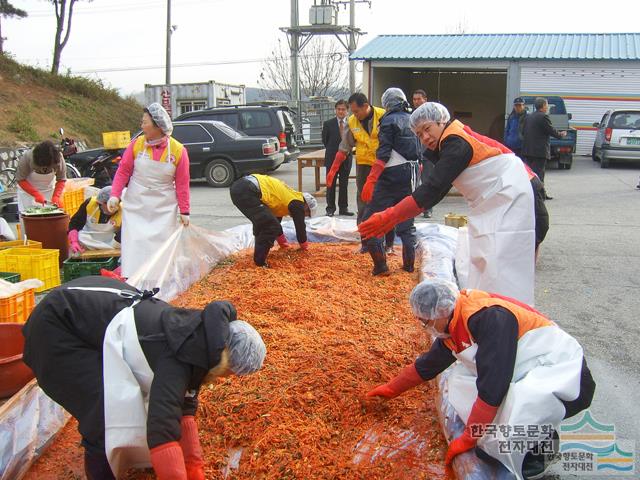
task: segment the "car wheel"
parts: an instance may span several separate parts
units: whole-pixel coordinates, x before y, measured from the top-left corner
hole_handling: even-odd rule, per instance
[[[601,159],[600,163],[600,167],[603,168],[609,168],[610,165],[610,161],[603,156]]]
[[[598,161],[597,155],[596,154],[596,150],[595,145],[592,149],[592,154],[591,152],[592,160],[594,161]]]
[[[204,172],[205,178],[208,184],[213,187],[227,187],[232,184],[235,179],[235,171],[233,166],[227,161],[223,159],[217,159],[208,163]]]

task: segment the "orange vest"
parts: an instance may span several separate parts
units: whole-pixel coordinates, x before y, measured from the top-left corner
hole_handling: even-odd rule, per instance
[[[448,137],[452,135],[459,136],[470,144],[473,152],[473,155],[469,165],[474,165],[486,159],[502,154],[503,152],[499,147],[490,145],[488,142],[482,141],[484,136],[477,134],[457,120],[454,120],[446,127],[439,141],[438,147],[440,148],[443,141]]]
[[[516,317],[519,326],[518,339],[531,330],[542,327],[555,325],[555,323],[533,308],[517,300],[499,295],[478,290],[462,290],[455,307],[453,316],[448,328],[451,337],[444,341],[445,345],[455,353],[459,353],[472,345],[475,341],[468,327],[468,321],[470,317],[484,308],[495,306],[500,306],[508,310]]]

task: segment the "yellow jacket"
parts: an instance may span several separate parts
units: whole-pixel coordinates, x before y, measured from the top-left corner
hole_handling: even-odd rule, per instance
[[[92,196],[87,206],[86,210],[87,212],[87,218],[91,217],[97,225],[99,223],[100,215],[100,206],[97,200],[97,196]],[[121,228],[121,209],[120,209],[110,217],[108,223],[112,224],[116,229]]]
[[[296,200],[304,202],[304,198],[302,193],[293,189],[280,180],[274,178],[266,175],[257,174],[253,174],[259,184],[261,192],[261,200],[271,211],[277,217],[283,217],[289,215],[289,211],[288,207],[291,201]]]
[[[372,106],[374,113],[370,125],[370,135],[364,128],[358,119],[352,114],[348,119],[348,126],[356,142],[356,163],[362,165],[374,165],[376,158],[376,152],[379,146],[378,131],[380,119],[385,112],[383,108]]]
[[[184,148],[182,144],[172,137],[169,137],[171,154],[172,159],[168,159],[177,167],[181,159]],[[144,135],[140,135],[136,140],[133,149],[133,159],[137,158],[138,154],[142,151],[144,147],[145,139]],[[167,156],[169,148],[164,150],[159,161],[162,162],[167,162]],[[148,155],[151,157],[151,154]]]

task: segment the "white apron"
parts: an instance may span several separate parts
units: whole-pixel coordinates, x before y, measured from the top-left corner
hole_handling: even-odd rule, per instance
[[[102,224],[98,223],[92,216],[87,215],[87,220],[84,227],[79,233],[79,241],[82,246],[88,250],[109,249],[118,248],[119,243],[115,241],[114,237],[116,229],[114,225],[110,222]]]
[[[467,230],[460,228],[456,258],[456,271],[460,270],[460,288],[477,289],[514,298],[528,305],[534,305],[535,267],[535,217],[532,187],[522,161],[513,154],[503,154],[489,158],[467,168],[452,182],[468,203],[470,210]]]
[[[542,431],[543,425],[552,425],[557,430],[565,414],[565,408],[561,401],[573,401],[579,396],[583,356],[583,349],[574,338],[556,326],[549,326],[530,330],[519,339],[513,377],[508,391],[492,423],[498,425],[524,426],[526,432],[531,424],[539,427],[540,435],[525,438],[525,440],[543,440],[547,438]],[[477,372],[475,360],[478,345],[475,344],[454,356],[461,362],[455,365],[447,380],[448,398],[457,413],[466,425],[474,402],[477,396]],[[522,479],[522,464],[527,451],[512,451],[508,453],[501,453],[501,441],[503,446],[514,440],[513,428],[504,436],[499,427],[494,434],[487,434],[478,441],[478,446],[490,455],[498,460],[519,479]]]
[[[126,278],[130,277],[152,257],[169,237],[174,233],[179,226],[177,197],[174,183],[176,167],[171,161],[170,139],[167,144],[167,162],[154,161],[150,158],[145,147],[137,156],[134,163],[134,170],[123,198],[121,260],[122,276]]]
[[[56,181],[55,180],[55,171],[52,170],[49,174],[39,174],[32,170],[26,180],[40,192],[47,201],[51,201],[53,194]],[[34,201],[34,197],[25,191],[18,185],[17,188],[17,194],[18,208],[19,212],[23,212],[27,209],[34,206],[42,206]]]

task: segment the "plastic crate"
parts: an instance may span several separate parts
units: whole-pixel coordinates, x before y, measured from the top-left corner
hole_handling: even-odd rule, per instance
[[[77,278],[92,275],[99,275],[101,269],[114,270],[118,265],[118,260],[115,256],[110,258],[86,260],[71,258],[64,261],[63,266],[63,271],[64,283]]]
[[[84,195],[84,189],[80,188],[81,189],[69,190],[65,190],[63,196],[63,209],[70,217],[74,215],[85,200]]]
[[[35,298],[34,289],[30,289],[7,298],[0,298],[0,323],[25,323],[35,306]]]
[[[32,240],[27,240],[26,245],[23,240],[16,240],[14,241],[8,241],[0,242],[0,250],[12,248],[25,248],[42,249],[42,243],[38,241]]]
[[[21,279],[21,278],[20,274],[15,273],[11,272],[0,272],[0,279],[2,279],[11,283],[19,283]]]
[[[10,248],[5,250],[0,251],[0,271],[20,273],[22,280],[34,278],[39,279],[44,282],[44,286],[35,291],[40,292],[50,289],[60,285],[59,253],[58,249],[15,248],[14,248]]]
[[[103,145],[105,149],[121,149],[127,147],[131,141],[130,132],[128,131],[117,131],[113,132],[102,132],[103,141]]]

